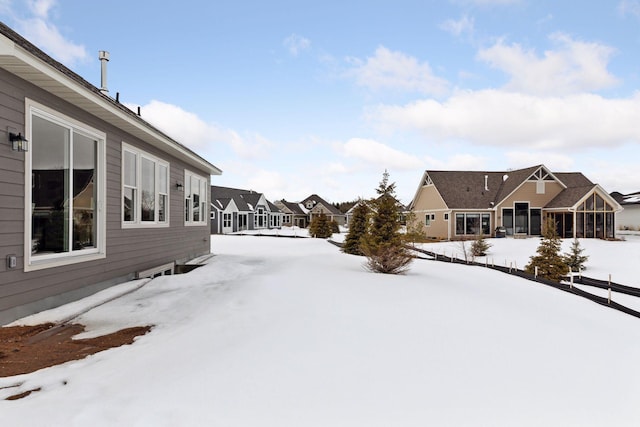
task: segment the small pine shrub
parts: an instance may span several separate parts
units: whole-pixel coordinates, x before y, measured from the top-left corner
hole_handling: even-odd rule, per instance
[[[403,246],[385,245],[374,249],[368,248],[364,250],[367,260],[365,266],[369,271],[387,274],[402,274],[408,271],[410,263],[413,261],[413,257],[409,255],[408,251]]]
[[[492,245],[486,241],[484,234],[480,233],[472,244],[471,247],[471,252],[473,256],[485,256],[488,250]]]
[[[560,252],[561,242],[556,230],[556,225],[552,217],[547,217],[544,224],[543,231],[543,237],[540,244],[537,249],[537,255],[530,257],[530,261],[525,267],[525,271],[531,274],[535,274],[536,266],[539,277],[554,281],[559,282],[568,274],[569,268]]]
[[[589,257],[582,254],[584,252],[584,248],[581,247],[578,239],[574,239],[570,248],[570,251],[564,255],[564,260],[572,272],[579,272],[585,269],[584,265],[587,261]]]

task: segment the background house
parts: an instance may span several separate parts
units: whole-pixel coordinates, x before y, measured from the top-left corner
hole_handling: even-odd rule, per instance
[[[282,225],[291,227],[296,226],[302,228],[306,228],[309,223],[309,219],[308,210],[300,203],[290,202],[283,199],[273,202],[283,214]]]
[[[256,191],[217,186],[211,186],[211,205],[210,226],[212,234],[222,234],[248,230],[268,229],[281,227],[283,214],[278,207],[267,200],[263,194]]]
[[[618,192],[614,192],[610,195],[620,204],[623,210],[616,213],[616,222],[618,229],[631,230],[640,230],[640,192],[637,192],[624,195]]]
[[[5,25],[0,23],[0,130],[4,142],[0,144],[0,256],[5,262],[0,263],[0,324],[48,308],[82,297],[111,285],[138,277],[172,272],[175,265],[210,253],[210,236],[208,206],[210,176],[222,173],[214,165],[143,120],[140,116],[108,95],[106,88],[99,89],[53,59]],[[18,136],[28,141],[22,149],[12,144]]]
[[[598,185],[593,183],[579,172],[553,173],[542,165],[522,169],[498,172],[460,171],[441,171],[429,170],[424,173],[415,195],[409,207],[417,220],[423,223],[427,236],[448,239],[459,239],[470,238],[481,233],[488,236],[493,235],[497,226],[505,227],[507,235],[541,235],[543,216],[552,216],[556,222],[559,235],[566,238],[579,237],[613,238],[615,234],[615,213],[621,210],[621,206]]]
[[[317,216],[323,214],[327,216],[330,221],[335,221],[338,225],[343,226],[346,224],[346,215],[337,208],[316,194],[312,194],[303,200],[301,203],[308,212],[309,223]]]

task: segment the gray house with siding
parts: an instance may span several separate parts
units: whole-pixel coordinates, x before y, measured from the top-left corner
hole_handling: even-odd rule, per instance
[[[217,167],[151,125],[109,95],[50,57],[5,25],[0,23],[0,257],[0,324],[85,296],[109,286],[139,277],[172,272],[175,266],[210,253],[209,194],[210,176],[222,173]]]
[[[278,228],[282,225],[282,212],[273,204],[268,201],[263,194],[252,190],[248,190],[217,186],[211,186],[211,234],[217,234],[232,233],[242,231]]]

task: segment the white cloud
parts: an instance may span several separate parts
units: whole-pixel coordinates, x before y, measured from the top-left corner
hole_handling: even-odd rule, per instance
[[[358,159],[370,165],[382,168],[405,170],[423,167],[423,163],[416,157],[397,150],[379,142],[373,140],[360,138],[352,138],[342,146],[342,152],[345,157]]]
[[[640,190],[640,174],[638,174],[638,167],[636,159],[631,158],[629,159],[606,160],[598,159],[593,159],[588,166],[587,170],[583,171],[592,182],[600,184],[608,192],[618,191],[624,194],[635,192]]]
[[[461,19],[456,21],[451,19],[447,20],[440,25],[440,28],[455,36],[459,36],[464,33],[473,33],[474,29],[474,19],[464,15]]]
[[[49,13],[56,5],[57,1],[55,0],[32,0],[28,2],[29,8],[36,17],[43,19],[48,19]]]
[[[627,99],[607,99],[591,94],[580,94],[563,97],[543,97],[493,90],[459,92],[444,102],[432,100],[423,100],[402,106],[380,106],[370,111],[370,118],[378,123],[383,130],[419,130],[432,140],[463,140],[490,146],[523,147],[530,149],[568,149],[618,145],[627,142],[640,143],[640,128],[637,123],[640,112],[640,92]]]
[[[21,35],[59,61],[67,65],[71,65],[79,61],[87,60],[88,56],[84,46],[74,43],[63,36],[55,25],[50,20],[49,16],[52,10],[57,4],[56,0],[35,0],[28,2],[28,7],[33,16],[26,19],[20,19],[16,18],[16,25]],[[11,7],[9,2],[3,2],[0,8],[8,11]]]
[[[272,143],[258,133],[247,133],[243,135],[232,129],[226,129],[217,125],[206,122],[195,114],[184,110],[177,106],[153,100],[148,104],[141,107],[142,117],[179,142],[195,150],[209,149],[211,144],[222,143],[229,145],[237,155],[245,159],[266,158]]]
[[[574,40],[570,37],[559,32],[549,37],[557,49],[546,51],[541,58],[534,50],[527,50],[517,43],[507,45],[501,40],[489,48],[480,50],[477,57],[491,66],[506,73],[511,78],[505,88],[509,90],[540,95],[552,95],[574,93],[585,91],[593,91],[608,88],[615,85],[619,82],[607,69],[607,64],[614,51],[611,47],[594,42],[590,43]]]
[[[508,160],[508,166],[511,168],[516,169],[529,167],[533,165],[543,164],[553,171],[574,171],[574,160],[571,156],[558,153],[543,151],[525,151],[521,150],[519,151],[508,151],[505,156]]]
[[[368,57],[365,61],[351,58],[350,60],[355,66],[346,75],[354,77],[358,85],[376,90],[388,89],[419,92],[424,94],[441,95],[448,90],[448,81],[436,76],[427,62],[421,63],[415,58],[400,52],[394,52],[382,46],[376,50],[374,57]]]
[[[482,156],[478,156],[470,154],[456,154],[445,160],[440,160],[429,156],[425,157],[426,163],[426,169],[441,170],[483,170],[487,169],[487,158]]]
[[[289,51],[293,56],[297,56],[301,52],[310,48],[311,44],[310,40],[296,34],[292,34],[283,40],[283,44]]]
[[[265,194],[268,199],[273,202],[274,201],[271,197],[280,192],[282,188],[287,188],[287,180],[280,172],[262,169],[253,168],[250,168],[251,172],[247,180],[247,189],[251,189]]]

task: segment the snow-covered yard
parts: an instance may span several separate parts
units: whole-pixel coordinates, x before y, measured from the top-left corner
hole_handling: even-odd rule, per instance
[[[389,276],[365,272],[362,258],[346,255],[324,240],[242,236],[212,236],[212,257],[206,265],[185,275],[159,277],[136,291],[87,312],[77,319],[90,330],[83,336],[97,335],[129,326],[155,324],[155,329],[132,344],[31,374],[0,379],[0,397],[41,386],[42,390],[18,401],[0,401],[2,425],[23,426],[57,425],[210,426],[402,426],[449,425],[534,426],[640,425],[640,320],[554,289],[488,269],[429,261],[416,261],[406,276]],[[612,274],[615,282],[640,286],[634,270],[640,254],[640,239],[632,237],[623,242],[581,241],[589,258],[587,274],[597,277]],[[537,248],[538,239],[493,239],[490,255],[496,263],[514,260],[520,269]],[[22,320],[23,324],[58,320],[112,295],[133,288],[137,283],[120,285],[86,300]],[[441,244],[443,251],[455,250],[455,244]],[[24,381],[20,387],[4,388]]]

